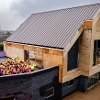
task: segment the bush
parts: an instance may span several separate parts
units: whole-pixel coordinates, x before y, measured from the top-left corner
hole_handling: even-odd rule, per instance
[[[0,51],[3,51],[3,44],[0,44]]]

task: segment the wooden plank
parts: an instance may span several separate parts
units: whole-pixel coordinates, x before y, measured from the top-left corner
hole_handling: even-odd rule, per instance
[[[91,63],[93,63],[89,60],[91,60],[91,50],[92,46],[91,48],[92,44],[91,40],[92,36],[92,31],[90,30],[84,30],[84,32],[81,36],[80,42],[79,45],[79,61],[78,65],[80,70],[82,70],[89,71]],[[93,59],[93,58],[92,57],[92,59]]]
[[[49,53],[49,49],[45,49],[44,47],[43,52],[44,53]]]
[[[81,65],[80,64],[79,69],[85,71],[89,71],[89,66]]]
[[[62,56],[56,55],[51,55],[51,59],[50,60],[60,65],[64,64],[62,62]]]
[[[91,44],[91,40],[85,40],[87,41],[82,41],[79,43],[80,45],[79,49],[80,48],[82,47],[89,48]],[[84,46],[84,44],[85,44],[85,45]]]
[[[68,55],[66,54],[63,59],[63,76],[67,75],[67,69],[68,59]]]
[[[56,54],[57,51],[50,49],[46,52],[49,54],[54,54],[54,51]]]
[[[59,82],[62,83],[63,71],[63,66],[59,66]]]
[[[24,50],[19,48],[8,46],[7,45],[6,54],[7,56],[11,58],[15,58],[18,57],[22,60],[24,61]]]
[[[84,56],[84,58],[90,58],[90,54],[85,53],[87,54],[84,53],[83,55],[83,52],[80,56],[80,58]]]
[[[91,39],[91,44],[90,49],[91,47],[90,54],[90,63],[89,72],[89,74],[92,68],[93,62],[94,50],[94,41],[95,40]]]
[[[34,50],[35,59],[38,60],[43,60],[43,55],[42,48],[35,47]]]
[[[7,46],[11,46],[11,43],[7,43],[6,42]]]
[[[97,27],[100,27],[100,16],[96,24]]]
[[[52,54],[43,53],[43,65],[44,67],[47,67],[47,66],[45,66],[45,62],[46,62],[46,65],[47,65],[48,62],[48,67],[50,67],[50,66],[58,66],[58,65],[62,65],[64,63],[62,62],[62,56],[58,56],[58,55],[52,55]]]
[[[44,49],[44,51],[48,50],[49,51],[56,50],[54,51],[59,51],[59,52],[64,50],[59,49],[55,49],[51,48],[43,47],[30,45],[17,43],[6,42],[7,45],[11,45],[18,48],[23,48],[25,50],[31,50],[35,48]]]
[[[91,37],[90,39],[88,38],[84,38],[86,39],[81,39],[80,44],[86,43],[85,44],[84,46],[91,43]]]
[[[78,30],[76,34],[74,37],[70,42],[72,44],[74,44],[76,40],[77,40],[81,33],[80,34]]]
[[[85,47],[81,46],[79,46],[79,51],[80,55],[83,54],[81,55],[86,54],[88,54],[86,55],[90,54],[90,48]]]
[[[85,36],[89,38],[90,37],[91,39],[91,37],[92,33],[91,35],[92,31],[90,28],[90,30],[86,29],[84,31],[84,35],[82,36]]]
[[[43,67],[46,68],[57,66],[59,66],[59,70],[60,68],[59,73],[59,82],[63,81],[62,80],[62,76],[63,72],[62,74],[63,70],[63,56],[60,54],[63,54],[63,52],[55,50],[42,49],[44,50],[42,50],[43,52]]]
[[[89,63],[82,62],[84,63],[79,62],[78,66],[80,67],[78,67],[80,70],[89,71]]]
[[[78,30],[80,34],[82,33],[84,29],[84,25],[82,25]]]
[[[4,52],[8,51],[7,50],[7,43],[5,42],[3,42],[4,48]]]
[[[20,48],[23,49],[24,49],[24,45],[20,45]]]
[[[11,45],[12,47],[21,48],[20,45],[21,44],[15,43],[11,43]]]
[[[29,50],[29,49],[28,45],[24,45],[24,50]]]
[[[51,54],[58,55],[58,56],[62,56],[62,51],[54,50],[53,50]],[[49,54],[50,52],[52,50],[49,50]]]
[[[92,33],[93,35],[92,39],[95,40],[96,39],[100,39],[100,38],[99,34],[97,37],[96,30],[97,26],[98,27],[100,23],[99,24],[100,18],[100,13],[98,13],[95,18],[94,17],[93,24]],[[98,30],[97,29],[97,31],[98,31]]]
[[[28,50],[31,51],[33,50],[32,45],[26,45],[28,46]]]
[[[89,76],[89,71],[82,70],[81,73],[81,74],[85,76]]]
[[[43,52],[42,54],[42,48],[41,48],[30,46],[30,48],[29,49],[25,48],[29,51],[29,58],[30,58],[38,60],[42,60],[43,58],[42,59],[43,55],[42,57]]]
[[[100,17],[100,12],[98,12],[94,18],[93,21],[93,26],[91,27],[94,27],[99,19]]]
[[[62,83],[64,83],[68,81],[77,77],[81,75],[81,71],[80,70],[76,70],[70,73],[65,76],[63,76]]]
[[[80,57],[80,61],[84,61],[82,62],[87,63],[89,64],[90,62],[90,58],[87,57],[87,58],[83,56],[84,57]]]
[[[92,20],[88,20],[84,22],[84,29],[92,29],[92,24],[93,24]]]
[[[39,48],[52,50],[63,51],[62,49],[52,48],[48,47],[38,46],[30,45],[33,47]],[[13,43],[13,44],[18,44],[28,46],[28,44],[23,44],[17,43]],[[5,42],[8,44],[12,44],[12,43],[13,42]]]
[[[100,32],[96,32],[93,39],[95,40],[99,40],[100,38]]]
[[[100,72],[100,65],[96,66],[98,65],[94,66],[92,66],[92,70],[90,74],[91,75],[95,74],[96,73]]]
[[[52,59],[50,54],[44,53],[43,54],[43,67],[46,68],[50,67],[50,59]]]
[[[96,27],[96,32],[100,32],[100,27]]]

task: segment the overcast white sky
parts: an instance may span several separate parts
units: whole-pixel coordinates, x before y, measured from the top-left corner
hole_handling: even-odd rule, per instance
[[[35,13],[47,11],[59,9],[70,7],[82,5],[96,3],[100,3],[100,0],[0,0],[0,26],[2,30],[16,30],[23,21],[33,13]]]

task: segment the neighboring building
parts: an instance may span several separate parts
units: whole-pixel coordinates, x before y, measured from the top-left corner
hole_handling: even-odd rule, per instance
[[[4,41],[10,36],[6,34],[6,31],[0,30],[0,43],[4,43],[2,42]]]
[[[91,86],[95,85],[98,81],[100,77],[99,73],[100,71],[100,66],[97,62],[98,59],[95,58],[99,57],[100,43],[100,4],[90,4],[92,5],[88,5],[70,8],[52,11],[34,14],[31,15],[10,37],[5,40],[4,45],[4,49],[6,53],[7,56],[12,58],[19,57],[21,57],[19,58],[26,61],[27,57],[42,61],[43,68],[46,68],[54,66],[59,66],[59,81],[62,85],[62,96],[64,96],[69,93],[73,92],[74,90],[79,89],[82,91],[85,91],[91,88]]]
[[[15,32],[13,31],[8,31],[12,34]]]
[[[0,30],[0,34],[5,34],[6,36],[7,32],[11,32],[9,33],[12,34],[15,32],[11,30],[10,31],[8,30]]]
[[[0,43],[4,43],[2,42],[5,41],[9,36],[4,34],[0,34]]]
[[[0,35],[3,35],[5,33],[2,31],[0,31]]]

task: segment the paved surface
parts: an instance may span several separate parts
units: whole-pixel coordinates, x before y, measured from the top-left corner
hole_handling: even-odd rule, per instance
[[[91,89],[87,92],[85,93],[81,93],[83,92],[77,91],[75,92],[70,95],[69,95],[65,98],[62,100],[100,100],[100,82],[99,84]]]
[[[0,62],[4,61],[8,58],[5,57],[0,57]]]

